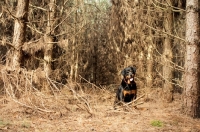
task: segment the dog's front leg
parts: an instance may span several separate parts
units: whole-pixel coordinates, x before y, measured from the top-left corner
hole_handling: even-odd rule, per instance
[[[117,91],[116,93],[116,97],[114,103],[114,107],[119,104],[121,104],[119,103],[123,101],[123,88],[120,86]]]
[[[123,87],[120,86],[119,88],[118,99],[119,101],[123,102],[124,100]]]

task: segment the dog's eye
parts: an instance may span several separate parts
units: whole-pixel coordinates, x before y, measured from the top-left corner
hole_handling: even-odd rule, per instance
[[[128,70],[127,73],[131,72],[131,70]]]

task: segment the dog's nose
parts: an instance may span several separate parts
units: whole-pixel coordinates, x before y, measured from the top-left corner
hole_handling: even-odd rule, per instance
[[[128,75],[131,77],[133,77],[133,73],[129,72]]]

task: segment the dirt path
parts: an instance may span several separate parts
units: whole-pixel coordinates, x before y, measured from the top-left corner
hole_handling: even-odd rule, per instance
[[[2,98],[0,108],[0,132],[65,132],[118,132],[159,132],[164,132],[162,131],[171,132],[200,132],[200,119],[192,119],[185,116],[181,114],[181,104],[180,99],[176,99],[173,103],[164,103],[161,101],[152,99],[144,100],[144,104],[138,106],[138,109],[124,110],[120,109],[114,110],[112,106],[113,102],[113,98],[114,94],[108,94],[99,98],[90,94],[87,99],[92,99],[96,101],[88,102],[87,100],[88,104],[84,105],[86,103],[79,103],[71,101],[68,101],[66,106],[62,105],[57,107],[55,103],[55,112],[44,112],[24,107],[14,102],[9,99]]]

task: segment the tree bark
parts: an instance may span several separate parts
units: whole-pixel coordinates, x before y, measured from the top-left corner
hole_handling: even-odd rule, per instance
[[[17,5],[17,9],[15,21],[14,30],[12,46],[13,46],[10,51],[9,51],[7,55],[7,59],[6,64],[8,68],[13,70],[18,69],[19,69],[22,63],[22,47],[25,41],[26,29],[26,27],[28,19],[28,12],[29,0],[19,0]]]
[[[146,83],[146,87],[150,87],[148,88],[152,87],[153,81],[152,72],[153,74],[153,37],[151,29],[152,30],[150,27],[148,31],[149,33],[149,37],[147,39],[147,44],[148,42],[147,49],[147,70]],[[149,16],[147,20],[148,20],[148,25],[152,25],[151,10],[151,5],[152,1],[150,0],[148,0],[147,3],[148,7],[147,12],[148,10],[147,15]]]
[[[200,115],[200,79],[199,81],[200,73],[200,56],[199,37],[199,16],[198,9],[199,11],[198,4],[199,6],[198,0],[187,0],[186,5],[186,48],[185,67],[185,79],[184,104],[184,108],[185,114],[194,118],[198,117],[199,119]]]
[[[172,46],[171,48],[172,42],[172,40],[167,34],[164,39],[163,50],[164,50],[163,53],[163,73],[164,83],[163,85],[165,98],[167,102],[172,102],[173,98],[173,87],[171,83],[172,81],[172,68],[170,67],[170,63],[172,60],[173,55],[172,54]],[[173,32],[173,13],[171,8],[168,8],[166,12],[165,13],[164,25],[165,31],[166,32],[170,34],[174,33]],[[167,0],[166,2],[170,5],[172,6],[172,0]]]
[[[44,52],[44,70],[47,76],[49,76],[51,73],[52,67],[51,69],[52,65],[52,54],[53,48],[54,38],[55,32],[54,30],[55,26],[56,10],[56,0],[50,0],[49,6],[48,19],[46,31],[46,33],[44,37],[45,43],[46,41]]]

